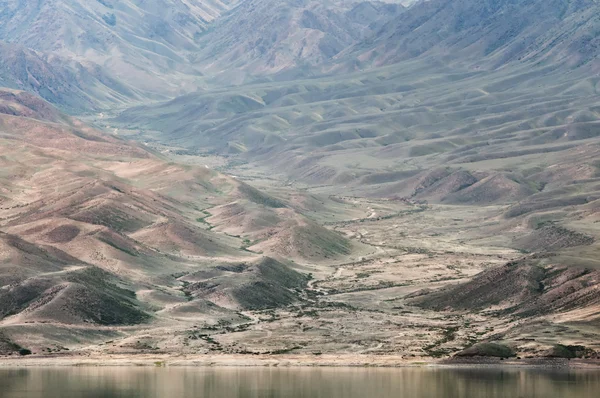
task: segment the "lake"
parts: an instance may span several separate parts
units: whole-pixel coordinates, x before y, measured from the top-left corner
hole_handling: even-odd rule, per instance
[[[563,371],[504,369],[480,369],[402,368],[398,369],[366,368],[207,368],[65,367],[61,368],[36,368],[0,369],[0,397],[5,398],[84,398],[142,397],[189,398],[259,398],[270,397],[293,398],[455,398],[536,398],[598,398],[600,389],[600,371]]]

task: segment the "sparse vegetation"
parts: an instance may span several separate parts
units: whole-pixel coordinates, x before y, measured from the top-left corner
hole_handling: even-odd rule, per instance
[[[240,192],[252,202],[261,205],[272,208],[282,208],[286,207],[285,203],[258,190],[246,184],[240,184],[239,188]]]
[[[474,357],[472,356],[490,357],[509,358],[515,356],[515,352],[509,347],[505,345],[497,343],[479,343],[460,352],[456,354],[456,356],[463,357]]]
[[[32,351],[28,349],[24,348],[20,348],[18,352],[20,356],[27,356],[32,354]]]

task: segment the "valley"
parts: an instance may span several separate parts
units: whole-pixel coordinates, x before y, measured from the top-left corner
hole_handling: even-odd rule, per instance
[[[520,361],[577,359],[597,363],[600,353],[600,177],[598,3],[588,0],[542,2],[449,0],[411,1],[298,0],[186,1],[105,1],[47,0],[36,7],[24,1],[0,1],[0,54],[0,200],[0,356],[34,361],[76,363],[137,358],[148,363],[303,364],[403,364]]]

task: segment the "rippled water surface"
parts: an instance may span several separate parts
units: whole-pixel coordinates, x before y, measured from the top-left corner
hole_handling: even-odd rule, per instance
[[[191,397],[230,398],[234,397],[329,398],[382,398],[397,397],[414,398],[429,397],[451,398],[456,397],[497,398],[596,398],[600,397],[600,371],[556,371],[501,369],[489,369],[481,370],[408,368],[404,369],[276,368],[33,368],[29,369],[0,369],[0,398],[38,397],[51,398],[70,398],[155,397],[176,398]]]

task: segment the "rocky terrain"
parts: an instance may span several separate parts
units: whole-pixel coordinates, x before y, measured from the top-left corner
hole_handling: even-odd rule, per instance
[[[46,0],[38,2],[0,1],[0,86],[0,131],[0,355],[70,359],[137,356],[165,360],[181,354],[182,361],[249,362],[337,363],[398,363],[440,360],[469,361],[474,357],[533,361],[538,358],[597,359],[600,352],[599,205],[598,3],[591,0],[503,0],[355,1],[351,0],[133,1]]]
[[[597,37],[596,32],[598,24],[597,14],[599,5],[595,0],[555,0],[551,1],[487,0],[475,2],[471,0],[432,0],[419,2],[407,12],[391,20],[380,30],[368,40],[348,49],[337,58],[342,63],[347,55],[359,60],[361,69],[370,65],[383,66],[414,58],[427,59],[431,62],[443,62],[447,65],[466,66],[474,70],[494,70],[511,64],[529,62],[555,68],[563,66],[578,67],[595,61],[598,55]]]
[[[194,63],[202,65],[203,70],[222,79],[232,79],[241,82],[263,75],[298,76],[305,75],[307,70],[330,60],[346,48],[370,36],[388,21],[404,11],[402,4],[373,1],[338,0],[316,1],[303,0],[282,2],[277,0],[247,0],[226,16],[215,23],[207,33],[200,38],[202,49],[194,57]]]
[[[117,107],[140,101],[151,94],[142,90],[138,90],[119,80],[98,65],[87,62],[81,62],[65,57],[33,50],[17,44],[4,43],[0,41],[0,86],[8,88],[25,90],[40,96],[68,111],[77,113],[81,112],[98,111],[107,107]]]
[[[208,29],[209,23],[238,4],[238,0],[184,0],[121,1],[105,0],[46,0],[35,2],[24,0],[2,0],[0,4],[0,48],[3,66],[0,70],[0,86],[33,91],[49,101],[75,113],[106,110],[137,102],[164,99],[196,89],[203,73],[187,60],[189,54],[200,49],[196,39]]]
[[[167,325],[180,320],[184,329],[188,322],[206,322],[205,327],[250,320],[239,311],[288,305],[301,300],[309,279],[307,269],[291,263],[306,257],[317,261],[342,259],[369,249],[317,224],[299,213],[292,205],[206,167],[194,167],[168,163],[159,155],[140,146],[98,131],[62,113],[46,102],[28,93],[5,89],[0,92],[0,116],[2,155],[0,210],[1,274],[0,313],[4,352],[25,345],[33,347],[45,344],[44,351],[118,335],[135,333],[135,325]],[[19,346],[10,336],[18,336]]]

